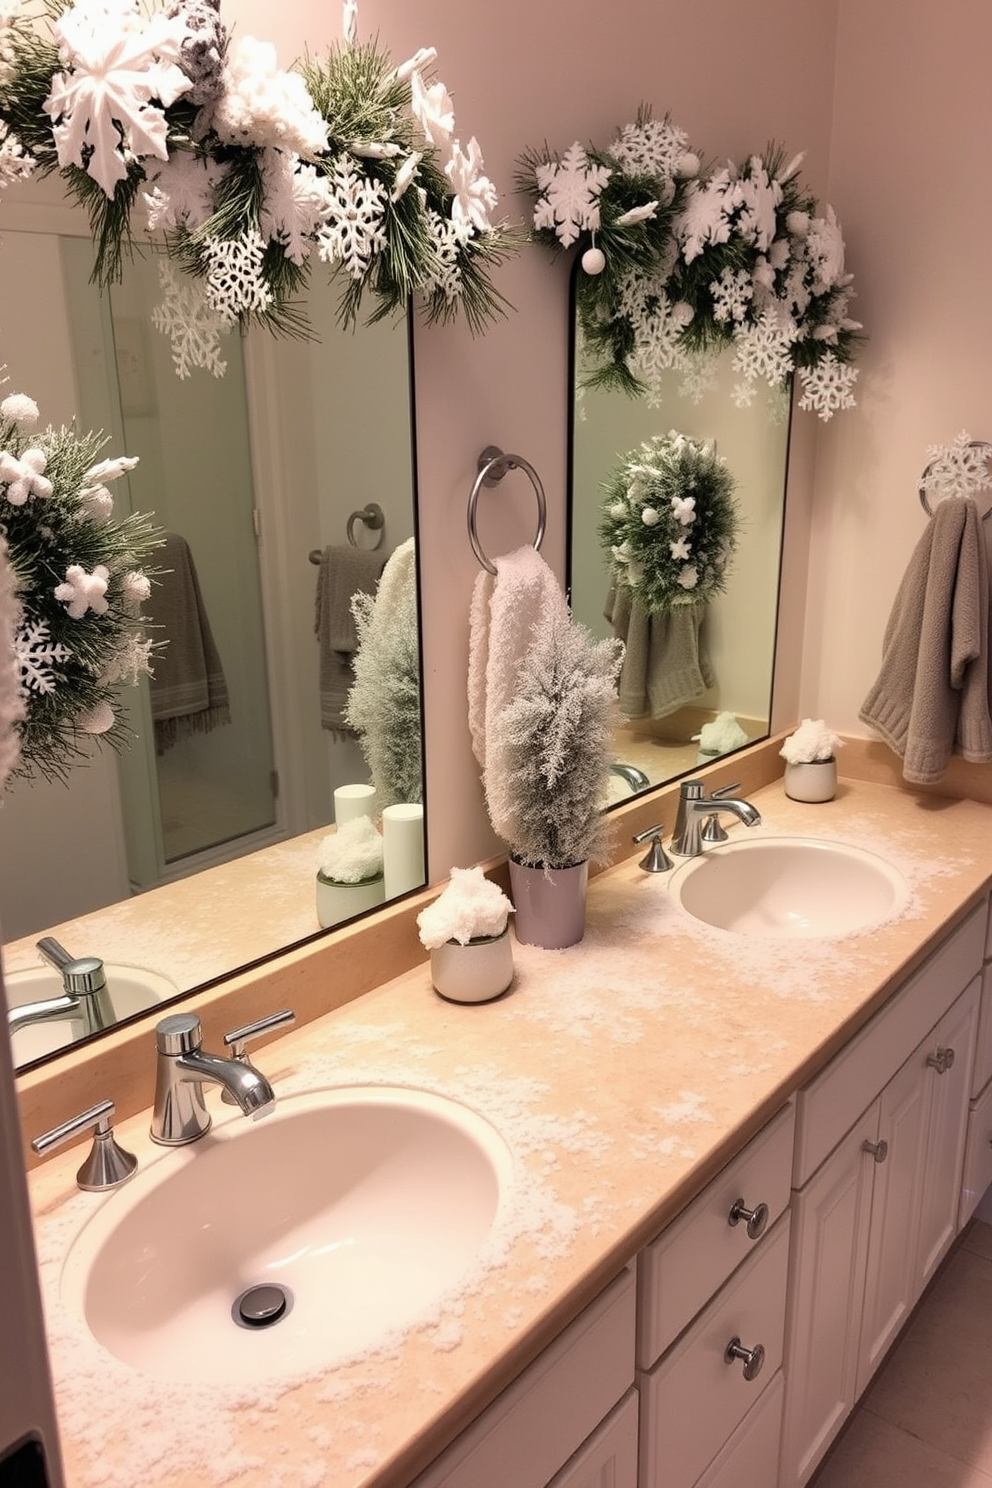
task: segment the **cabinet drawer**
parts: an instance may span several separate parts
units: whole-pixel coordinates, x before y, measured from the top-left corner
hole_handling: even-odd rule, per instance
[[[635,1285],[633,1271],[628,1267],[415,1481],[415,1488],[507,1488],[544,1488],[632,1385],[634,1373]]]
[[[789,1201],[795,1109],[791,1104],[775,1117],[663,1233],[643,1251],[638,1260],[638,1368],[649,1369],[743,1260],[762,1244]],[[755,1240],[749,1236],[747,1222],[730,1223],[730,1213],[740,1199],[751,1212],[763,1203],[769,1210],[767,1222]]]
[[[633,1387],[627,1395],[549,1484],[547,1488],[637,1488],[637,1452],[638,1396]]]
[[[851,1042],[797,1098],[793,1187],[800,1188],[921,1042],[981,968],[986,936],[986,905],[983,900]]]
[[[992,1183],[992,1082],[972,1104],[969,1114],[958,1224],[960,1230],[970,1219],[986,1191]]]
[[[734,1275],[697,1320],[649,1374],[639,1376],[641,1393],[641,1427],[640,1434],[641,1488],[692,1488],[779,1370],[782,1361],[790,1219],[785,1214],[754,1255]],[[745,1380],[741,1360],[726,1361],[726,1349],[734,1338],[751,1350],[760,1343],[766,1352],[762,1370],[752,1381]]]
[[[784,1397],[784,1375],[779,1371],[741,1423],[723,1449],[698,1482],[695,1488],[760,1488],[773,1488],[777,1482]]]

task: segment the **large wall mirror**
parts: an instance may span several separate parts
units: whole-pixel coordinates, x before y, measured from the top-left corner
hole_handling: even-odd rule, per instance
[[[757,397],[750,407],[736,407],[731,395],[735,380],[729,351],[714,359],[705,376],[687,387],[685,374],[673,369],[663,374],[651,396],[636,398],[621,392],[585,386],[577,320],[573,314],[570,474],[570,596],[574,614],[598,638],[615,634],[605,614],[610,587],[610,562],[598,536],[605,483],[619,461],[646,441],[674,430],[696,439],[713,440],[733,476],[738,513],[737,542],[723,590],[707,604],[698,639],[699,671],[709,677],[710,686],[675,690],[659,687],[665,704],[640,716],[625,717],[616,736],[610,798],[611,805],[692,771],[716,756],[700,748],[718,736],[735,740],[731,749],[766,737],[769,731],[791,406],[784,392]],[[645,664],[672,665],[661,650]]]
[[[72,956],[104,959],[124,1017],[162,997],[191,990],[321,932],[314,899],[318,846],[335,820],[334,788],[370,780],[357,738],[336,726],[347,678],[348,648],[323,658],[316,628],[318,576],[337,615],[331,645],[347,622],[350,595],[326,586],[375,588],[386,557],[415,535],[410,346],[406,320],[343,332],[337,324],[338,291],[316,274],[306,307],[313,341],[275,340],[265,331],[227,338],[223,379],[198,370],[186,381],[174,375],[169,340],[153,327],[150,311],[161,299],[155,253],[145,252],[127,265],[123,283],[104,295],[89,283],[93,255],[85,224],[59,197],[57,183],[30,182],[4,201],[0,349],[10,391],[25,391],[39,404],[42,422],[107,432],[107,455],[137,455],[139,466],[115,486],[115,500],[154,515],[170,537],[156,560],[166,570],[144,609],[163,639],[175,622],[177,576],[194,581],[202,640],[208,630],[226,700],[209,728],[186,728],[146,681],[128,693],[136,742],[122,757],[99,749],[63,782],[14,781],[0,806],[0,912],[9,1003],[59,995],[62,979],[35,949],[40,936],[53,934]],[[15,1061],[22,1068],[82,1033],[81,1023],[60,1020],[26,1027],[13,1034]]]

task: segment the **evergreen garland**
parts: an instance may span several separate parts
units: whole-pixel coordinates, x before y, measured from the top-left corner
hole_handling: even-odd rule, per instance
[[[737,513],[733,476],[711,443],[673,431],[646,442],[623,457],[604,483],[599,535],[608,557],[613,582],[631,588],[648,614],[663,614],[675,606],[706,601],[725,587],[728,562],[736,544]]]
[[[829,418],[836,409],[853,406],[854,359],[863,340],[859,324],[848,317],[852,277],[844,272],[842,235],[831,208],[820,217],[815,199],[799,182],[800,155],[786,163],[784,150],[773,144],[742,162],[705,166],[669,117],[657,122],[644,106],[606,150],[575,144],[561,157],[546,147],[523,155],[516,185],[535,201],[533,237],[556,253],[575,244],[581,258],[575,281],[576,310],[582,353],[581,386],[660,398],[660,375],[669,368],[683,369],[725,347],[734,347],[735,401],[746,407],[756,381],[787,388],[796,372],[804,389],[800,405]]]
[[[248,38],[229,38],[219,15],[219,0],[177,0],[164,11],[134,3],[116,19],[133,37],[126,63],[115,62],[115,19],[98,0],[45,0],[45,15],[54,39],[39,35],[21,17],[0,15],[0,138],[23,150],[28,168],[60,174],[68,193],[88,212],[95,248],[93,279],[103,287],[119,280],[124,259],[145,234],[144,207],[162,221],[166,254],[199,291],[191,301],[169,291],[154,323],[173,337],[174,360],[181,377],[197,366],[223,371],[214,343],[222,332],[261,323],[276,332],[306,337],[310,331],[299,301],[318,257],[342,286],[338,318],[353,325],[370,300],[369,322],[402,312],[417,297],[429,323],[463,315],[474,333],[506,310],[489,274],[518,247],[518,235],[490,218],[498,202],[474,139],[462,152],[443,85],[429,81],[435,54],[425,50],[398,69],[376,41],[331,47],[322,58],[307,56],[288,73],[277,72],[273,50]],[[200,202],[188,200],[189,170],[199,164],[212,169]],[[168,160],[144,151],[158,119]],[[85,58],[71,46],[79,27],[88,36]],[[260,262],[236,249],[262,239]],[[0,160],[0,181],[27,173]],[[58,97],[65,112],[48,114],[45,101]],[[217,248],[229,248],[216,274]]]
[[[5,540],[22,616],[11,640],[26,713],[18,725],[21,757],[12,778],[64,779],[72,765],[88,758],[94,737],[120,751],[130,740],[119,697],[120,684],[134,683],[149,669],[153,644],[144,637],[140,607],[155,571],[146,565],[163,535],[147,515],[114,516],[106,484],[136,462],[97,460],[107,441],[101,433],[79,434],[65,427],[29,433],[37,410],[30,400],[17,395],[0,403],[0,534]],[[56,597],[62,585],[71,596],[73,574],[90,581],[103,568],[106,591],[93,590],[95,606],[74,617],[71,598]],[[26,470],[38,475],[28,491],[18,485]]]

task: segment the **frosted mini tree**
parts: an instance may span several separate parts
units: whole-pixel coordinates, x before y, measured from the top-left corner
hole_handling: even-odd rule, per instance
[[[586,631],[563,612],[553,612],[548,624],[537,631],[520,667],[516,695],[495,724],[493,744],[505,771],[499,787],[504,800],[512,802],[513,837],[509,844],[515,858],[529,867],[566,868],[589,860],[602,861],[608,853],[608,826],[605,814],[612,730],[618,720],[616,686],[624,650],[618,641],[593,642]]]

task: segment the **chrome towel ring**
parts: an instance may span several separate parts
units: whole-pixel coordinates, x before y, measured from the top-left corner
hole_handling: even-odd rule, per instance
[[[521,469],[528,475],[534,491],[538,512],[537,530],[533,543],[535,550],[540,550],[546,529],[547,507],[545,493],[540,479],[534,467],[521,456],[514,454],[504,454],[497,446],[487,446],[478,458],[478,472],[469,496],[467,519],[469,540],[476,557],[484,569],[495,576],[497,570],[484,551],[479,540],[476,527],[476,518],[479,495],[484,486],[492,487],[500,482],[508,470]]]

